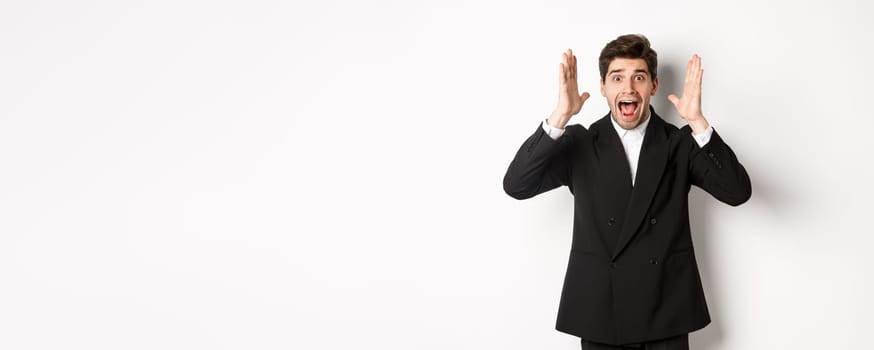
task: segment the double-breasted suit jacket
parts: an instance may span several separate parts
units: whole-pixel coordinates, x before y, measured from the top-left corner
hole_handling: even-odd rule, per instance
[[[580,125],[568,125],[564,134],[556,140],[549,137],[539,124],[518,150],[503,179],[504,192],[517,199],[527,199],[563,185],[568,186],[574,197],[573,239],[557,316],[556,329],[591,341],[617,345],[643,342],[683,334],[702,328],[711,322],[696,261],[690,229],[688,209],[688,193],[692,185],[698,186],[719,200],[735,207],[750,199],[751,187],[749,176],[732,151],[715,130],[707,144],[701,148],[693,138],[689,125],[679,128],[665,122],[651,109],[651,119],[647,127],[639,159],[636,179],[632,187],[630,168],[622,145],[608,115],[595,122],[587,129]]]

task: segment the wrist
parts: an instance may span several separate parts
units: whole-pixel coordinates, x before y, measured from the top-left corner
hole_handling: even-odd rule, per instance
[[[689,126],[692,130],[693,134],[699,134],[703,132],[708,129],[709,125],[710,126],[706,119],[703,116],[699,118],[696,118],[696,120],[688,121]]]
[[[560,129],[564,129],[566,125],[570,118],[570,115],[565,115],[555,112],[554,112],[548,117],[547,123],[552,127]]]

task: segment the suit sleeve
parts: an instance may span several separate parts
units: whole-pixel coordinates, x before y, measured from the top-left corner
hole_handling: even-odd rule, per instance
[[[710,140],[703,148],[692,142],[692,151],[690,155],[690,163],[689,167],[692,183],[709,193],[715,198],[729,205],[737,206],[747,201],[751,196],[751,182],[746,170],[738,160],[734,153],[714,129]],[[690,128],[685,125],[686,132],[692,133]]]
[[[555,141],[544,131],[539,122],[537,128],[532,135],[528,137],[519,149],[509,166],[503,180],[503,187],[505,192],[512,197],[520,200],[530,198],[563,185],[571,186],[571,174],[570,155],[572,139],[570,129]]]

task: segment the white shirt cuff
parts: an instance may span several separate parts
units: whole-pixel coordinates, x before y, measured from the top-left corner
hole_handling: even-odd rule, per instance
[[[557,140],[560,136],[562,136],[565,131],[565,129],[561,129],[553,127],[548,124],[547,120],[544,120],[542,124],[543,129],[553,140]],[[709,134],[708,136],[708,141],[709,139]]]
[[[710,140],[713,132],[713,128],[712,125],[699,134],[696,134],[692,133],[692,136],[700,147],[704,147]]]

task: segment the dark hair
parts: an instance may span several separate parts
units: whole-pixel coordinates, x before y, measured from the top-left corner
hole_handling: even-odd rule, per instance
[[[610,63],[616,58],[642,59],[647,63],[648,69],[652,79],[655,79],[657,75],[657,53],[650,46],[649,40],[644,36],[640,34],[629,34],[623,35],[608,43],[601,52],[599,59],[599,68],[601,80],[604,83]]]

